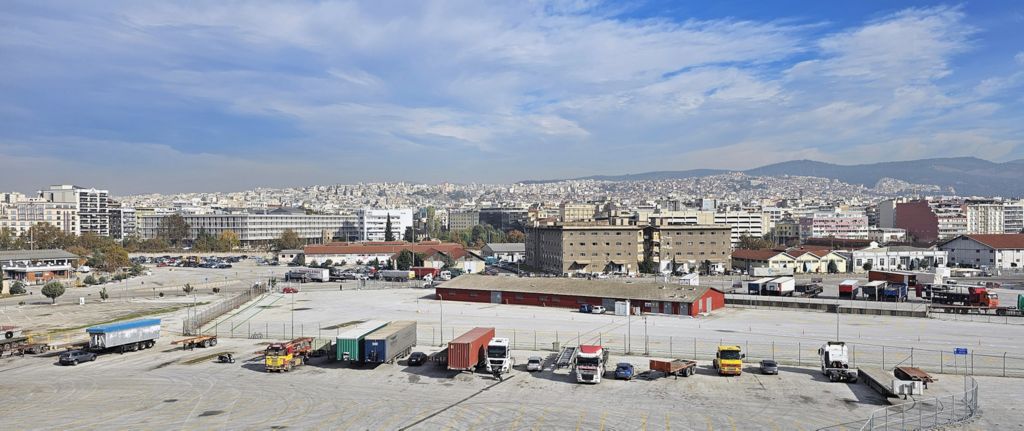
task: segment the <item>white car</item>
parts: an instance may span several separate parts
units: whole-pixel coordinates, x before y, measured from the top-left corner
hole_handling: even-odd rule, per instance
[[[543,367],[543,359],[538,356],[533,356],[528,359],[526,366],[526,371],[542,371]]]
[[[592,312],[592,313],[597,314],[603,314],[606,312],[606,308],[602,306],[594,306]]]

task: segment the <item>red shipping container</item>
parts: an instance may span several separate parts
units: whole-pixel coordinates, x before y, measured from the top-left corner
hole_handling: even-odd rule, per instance
[[[450,342],[448,349],[448,370],[472,370],[486,358],[486,346],[495,337],[495,328],[489,328],[477,327],[463,334]]]

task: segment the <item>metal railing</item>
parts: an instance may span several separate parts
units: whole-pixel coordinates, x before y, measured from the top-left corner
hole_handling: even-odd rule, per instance
[[[940,397],[928,398],[891,406],[875,410],[860,429],[862,431],[885,430],[919,430],[932,429],[961,423],[972,418],[978,410],[978,383],[973,377],[965,376],[965,391]]]
[[[183,320],[182,331],[182,335],[199,335],[201,329],[205,324],[210,322],[224,314],[268,292],[268,288],[266,284],[258,283],[247,290],[235,296],[211,305],[201,310],[190,311],[188,316]]]

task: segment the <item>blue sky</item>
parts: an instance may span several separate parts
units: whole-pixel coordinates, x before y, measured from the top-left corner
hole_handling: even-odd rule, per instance
[[[931,157],[975,156],[998,161],[1024,158],[1024,7],[1022,2],[981,1],[962,3],[859,1],[604,2],[570,1],[477,2],[5,2],[0,18],[0,189],[30,191],[52,183],[76,183],[108,188],[117,193],[227,190],[360,181],[491,182],[698,168],[744,169],[780,161],[805,158],[846,164]]]

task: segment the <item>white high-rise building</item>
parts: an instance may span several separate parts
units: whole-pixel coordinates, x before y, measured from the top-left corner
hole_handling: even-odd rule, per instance
[[[413,227],[413,210],[408,208],[402,209],[375,209],[365,208],[358,211],[358,225],[361,231],[361,239],[368,241],[385,241],[385,229],[389,216],[391,221],[393,235],[396,240],[401,240],[407,228]]]
[[[1004,233],[1024,233],[1024,201],[1004,203],[1003,210]]]
[[[56,203],[75,204],[77,208],[80,233],[93,233],[100,236],[110,236],[111,222],[108,210],[109,202],[109,191],[92,188],[86,188],[74,185],[53,185],[47,190],[40,191],[39,195],[48,202]]]
[[[967,228],[968,233],[975,234],[999,234],[1004,233],[1004,206],[1001,204],[966,204]]]

